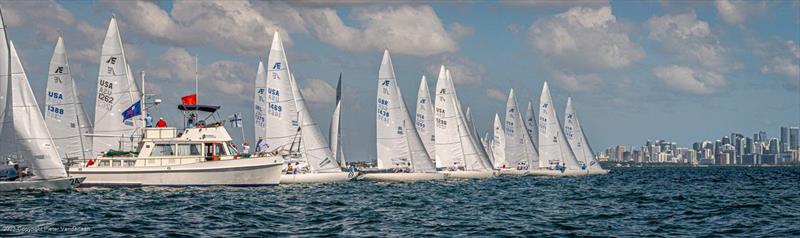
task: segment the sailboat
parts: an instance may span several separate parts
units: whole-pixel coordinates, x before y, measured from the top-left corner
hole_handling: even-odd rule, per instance
[[[434,125],[433,102],[431,99],[426,78],[423,74],[421,79],[417,97],[415,126],[429,156],[434,156],[435,144],[434,127],[431,127]]]
[[[2,62],[4,67],[8,65],[10,74],[7,89],[3,94],[7,100],[6,111],[4,120],[12,120],[13,127],[7,127],[2,130],[13,130],[16,137],[17,153],[21,159],[30,164],[34,176],[11,181],[0,182],[0,191],[10,191],[32,189],[62,190],[75,188],[84,181],[86,177],[71,177],[67,174],[41,112],[13,43],[9,41],[4,48],[9,49],[10,56],[2,57],[3,61],[10,60],[10,62]]]
[[[378,75],[376,129],[377,161],[377,171],[368,171],[363,176],[363,180],[391,182],[408,182],[446,179],[446,174],[437,173],[421,140],[412,121],[396,79],[389,51],[385,49]]]
[[[450,71],[441,65],[436,87],[435,118],[436,124],[435,135],[436,139],[435,144],[435,155],[436,167],[444,173],[448,174],[449,178],[467,179],[474,178],[486,178],[495,176],[490,164],[488,168],[484,161],[489,159],[483,158],[478,145],[466,119],[457,96]]]
[[[342,125],[341,121],[342,101],[342,73],[340,73],[339,78],[337,84],[336,95],[336,99],[333,114],[332,112],[331,124],[329,128],[330,148],[334,155],[333,157],[343,168],[347,166],[346,160],[343,149],[342,144],[342,136],[341,129]]]
[[[50,63],[47,85],[47,94],[45,102],[45,111],[44,115],[45,121],[54,141],[60,156],[64,160],[84,159],[92,156],[91,149],[91,140],[83,138],[83,134],[92,134],[92,128],[87,116],[79,99],[75,83],[70,70],[62,37],[59,37]]]
[[[576,111],[574,108],[572,98],[568,96],[565,112],[565,119],[564,132],[571,147],[571,148],[575,153],[580,164],[581,169],[587,170],[588,174],[607,174],[608,170],[603,169],[595,158],[588,140],[578,119]]]
[[[539,154],[529,135],[521,113],[519,109],[513,89],[511,89],[507,100],[504,130],[505,140],[505,162],[501,167],[501,174],[518,175],[524,175],[534,163],[538,164]]]
[[[571,176],[586,175],[587,173],[580,168],[576,157],[567,140],[559,121],[553,106],[552,99],[547,82],[545,81],[540,98],[539,117],[539,135],[539,150],[540,154],[539,167],[530,171],[529,175],[540,176]]]
[[[497,170],[502,169],[502,164],[504,164],[506,160],[505,155],[505,143],[506,138],[502,124],[499,115],[495,113],[492,138],[490,147],[491,145],[494,160],[493,161],[493,167]]]
[[[112,17],[102,46],[98,80],[94,122],[94,129],[92,142],[92,150],[94,154],[107,152],[115,150],[122,151],[130,151],[137,145],[140,135],[134,135],[138,128],[135,123],[136,119],[129,121],[123,121],[118,118],[120,114],[135,102],[140,101],[141,96],[133,80],[125,54],[116,18]]]
[[[335,182],[348,181],[355,178],[355,173],[343,172],[339,163],[335,158],[327,141],[322,135],[318,126],[311,116],[299,87],[290,70],[281,38],[279,33],[275,31],[268,59],[267,94],[268,112],[266,118],[266,139],[268,144],[275,147],[274,151],[280,151],[287,159],[286,172],[281,178],[281,184]],[[291,164],[292,170],[288,170]]]

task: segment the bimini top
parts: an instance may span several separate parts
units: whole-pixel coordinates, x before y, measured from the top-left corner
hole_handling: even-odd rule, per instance
[[[183,104],[178,106],[178,109],[182,111],[201,111],[210,113],[214,113],[215,112],[221,108],[221,106],[207,105],[183,105]]]

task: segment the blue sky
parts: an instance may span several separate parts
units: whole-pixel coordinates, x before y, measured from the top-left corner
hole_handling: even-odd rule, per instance
[[[508,90],[513,87],[522,106],[529,100],[537,103],[543,81],[549,81],[556,105],[562,109],[568,95],[573,97],[582,123],[595,150],[618,144],[639,144],[648,139],[668,139],[687,146],[693,141],[722,136],[734,131],[750,134],[761,129],[775,136],[780,125],[800,125],[800,1],[549,1],[444,1],[404,3],[369,3],[357,0],[332,3],[310,0],[286,2],[196,1],[0,1],[10,36],[17,46],[34,90],[44,96],[47,64],[60,31],[64,35],[72,70],[87,108],[93,108],[99,51],[111,14],[118,16],[127,54],[135,72],[148,71],[148,90],[166,101],[158,113],[175,122],[179,117],[174,109],[179,97],[193,90],[194,54],[200,58],[201,102],[223,105],[223,115],[242,112],[245,119],[252,118],[252,90],[258,58],[265,59],[275,29],[283,34],[290,64],[324,133],[327,129],[335,95],[333,88],[339,72],[344,72],[345,101],[344,108],[345,151],[353,161],[374,159],[374,105],[377,73],[383,48],[390,48],[398,80],[408,105],[413,105],[421,75],[425,74],[434,88],[437,67],[443,63],[452,70],[462,103],[471,107],[479,132],[490,129],[494,113],[503,111]],[[238,130],[230,130],[239,139]]]

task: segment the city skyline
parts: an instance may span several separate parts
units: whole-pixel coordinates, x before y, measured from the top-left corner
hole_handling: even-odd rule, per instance
[[[319,125],[328,125],[333,106],[334,84],[340,71],[344,73],[344,148],[354,161],[374,159],[374,109],[375,82],[383,48],[391,49],[399,82],[408,106],[413,103],[422,74],[432,80],[441,63],[453,70],[455,83],[465,105],[473,109],[475,125],[481,133],[490,129],[493,115],[503,111],[508,91],[513,87],[521,106],[531,100],[536,104],[543,81],[551,83],[557,113],[562,120],[566,98],[571,95],[591,145],[597,148],[661,137],[683,144],[690,144],[700,136],[726,134],[732,127],[744,132],[795,124],[800,120],[800,21],[798,1],[762,2],[721,1],[697,2],[512,1],[490,2],[423,2],[392,4],[348,3],[331,4],[313,1],[278,2],[204,1],[1,1],[10,37],[17,45],[34,91],[43,98],[47,67],[57,35],[64,34],[69,60],[86,108],[93,108],[100,43],[112,13],[117,16],[133,72],[148,71],[147,91],[155,93],[165,102],[157,112],[174,122],[178,117],[174,109],[180,97],[194,90],[194,55],[200,59],[200,101],[223,105],[223,114],[242,113],[247,131],[252,129],[252,88],[259,57],[265,60],[273,31],[284,33],[289,62],[310,104],[311,114]],[[238,130],[231,130],[234,138],[240,138]]]

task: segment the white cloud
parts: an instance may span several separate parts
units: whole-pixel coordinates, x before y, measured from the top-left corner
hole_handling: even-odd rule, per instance
[[[774,74],[782,76],[786,79],[789,86],[795,89],[800,88],[800,46],[790,39],[782,44],[777,44],[773,45],[775,49],[771,50],[774,52],[763,52],[768,55],[769,53],[767,61],[760,69],[763,74]]]
[[[609,6],[595,8],[574,7],[565,12],[550,18],[536,21],[528,30],[531,43],[536,49],[547,57],[555,61],[559,68],[567,68],[573,70],[590,70],[617,69],[626,67],[643,58],[645,53],[642,47],[630,41],[626,27],[617,21]]]
[[[725,86],[726,81],[723,75],[716,72],[699,69],[694,69],[686,66],[670,65],[671,66],[657,67],[653,69],[653,74],[659,79],[665,83],[665,85],[675,90],[700,95],[713,93]]]
[[[558,83],[566,89],[573,92],[586,91],[590,91],[592,90],[602,83],[602,81],[598,75],[594,74],[576,74],[561,72],[554,72],[553,77]]]
[[[507,100],[507,95],[503,92],[497,89],[493,88],[487,88],[486,91],[486,96],[487,96],[492,99],[494,99],[502,102],[506,100]]]
[[[521,7],[571,7],[575,6],[594,7],[606,6],[610,5],[610,0],[568,0],[570,1],[562,0],[563,1],[555,0],[501,0],[500,3],[507,5]]]
[[[458,23],[454,23],[449,25],[449,31],[451,35],[454,39],[461,39],[475,34],[475,30],[473,26],[468,26]]]
[[[149,39],[156,42],[165,43],[177,46],[208,44],[218,49],[245,55],[257,55],[262,54],[268,49],[271,37],[274,31],[287,32],[277,21],[268,18],[247,1],[200,1],[180,0],[174,2],[170,13],[168,13],[153,2],[137,1],[110,1],[104,2],[122,16],[124,24],[129,24]],[[287,44],[291,43],[291,38],[285,37],[283,41]],[[287,10],[285,14],[293,14]]]
[[[686,13],[688,14],[668,15],[651,18],[647,23],[650,31],[649,38],[662,44],[662,48],[666,51],[675,55],[681,61],[692,64],[696,64],[722,72],[727,72],[737,67],[729,61],[729,50],[720,43],[718,38],[711,30],[708,23],[697,19],[695,13]]]
[[[766,2],[762,1],[759,3],[745,1],[741,0],[716,0],[715,5],[718,12],[718,17],[724,22],[731,25],[738,25],[744,23],[749,15],[755,14],[766,10]]]
[[[301,92],[305,100],[312,103],[333,103],[335,99],[336,95],[335,90],[331,85],[326,82],[319,79],[310,79],[306,84],[305,82],[305,87],[301,87]]]
[[[440,66],[443,65],[450,71],[455,84],[473,84],[471,85],[479,84],[487,78],[487,73],[485,65],[480,63],[475,62],[464,56],[460,55],[445,55],[426,64],[428,75],[434,75],[434,77],[438,77]]]
[[[360,27],[347,26],[338,15],[336,11],[331,8],[306,10],[302,12],[310,32],[322,41],[345,51],[359,52],[387,48],[393,53],[405,54],[417,56],[426,56],[457,51],[457,43],[454,39],[445,29],[441,21],[433,8],[427,5],[413,6],[406,5],[400,6],[389,6],[381,7],[368,7],[354,8],[350,15],[359,23]],[[455,29],[456,35],[465,33],[464,28]]]
[[[216,92],[221,92],[226,95],[239,96],[245,95],[249,98],[251,86],[255,76],[256,66],[234,61],[221,60],[213,62],[209,64],[204,64],[198,65],[198,77],[202,85],[208,85],[200,87],[211,89]],[[187,89],[193,89],[193,83],[195,76],[195,58],[183,48],[170,48],[160,56],[158,60],[147,65],[148,73],[152,77],[177,83]]]

